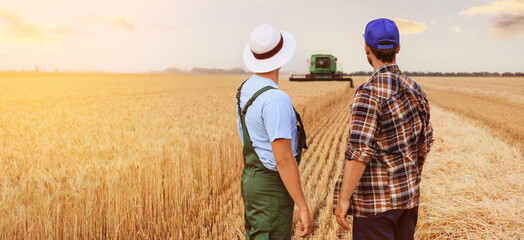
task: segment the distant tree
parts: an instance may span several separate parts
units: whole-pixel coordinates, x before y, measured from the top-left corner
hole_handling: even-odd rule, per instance
[[[165,69],[161,72],[163,73],[170,74],[177,74],[186,73],[186,71],[173,67],[169,67]]]
[[[247,72],[242,68],[237,67],[225,69],[221,68],[207,68],[195,67],[191,69],[188,71],[184,70],[174,67],[169,67],[160,72],[151,72],[154,73],[175,74],[182,74],[186,73],[195,74],[247,74]]]
[[[369,76],[373,74],[373,72],[369,71],[359,71],[355,72],[352,72],[351,75],[358,76]]]
[[[501,73],[503,74],[496,72],[489,72],[485,71],[481,72],[431,72],[411,71],[403,71],[403,73],[409,76],[524,76],[524,73],[520,72],[514,72],[516,73],[509,72]],[[359,76],[367,76],[372,75],[372,72],[358,71],[352,73],[352,75]]]

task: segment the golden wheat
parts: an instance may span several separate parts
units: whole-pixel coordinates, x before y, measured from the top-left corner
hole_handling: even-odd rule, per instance
[[[241,200],[238,191],[238,181],[242,166],[241,146],[236,127],[235,96],[236,89],[247,76],[193,75],[73,74],[2,74],[0,78],[0,87],[3,93],[0,97],[0,238],[148,238],[152,237],[186,239],[228,238],[242,235]],[[304,115],[305,124],[312,122],[321,111],[345,92],[348,83],[307,83],[299,84],[283,81],[281,87],[289,92],[297,109],[308,112]]]
[[[241,146],[237,130],[235,100],[236,87],[249,76],[229,75],[69,74],[0,74],[0,216],[0,239],[98,238],[243,239],[242,202],[239,189],[239,180],[242,167]],[[443,89],[452,83],[462,87],[472,84],[455,79],[436,78],[420,80],[427,87],[432,107],[432,119],[437,140],[423,173],[421,210],[416,239],[479,238],[524,238],[523,162],[522,152],[493,136],[493,125],[473,120],[468,114],[446,107],[437,91],[450,92],[454,89]],[[331,239],[348,238],[350,233],[341,229],[332,216],[333,185],[342,167],[349,126],[349,109],[355,89],[342,82],[291,82],[282,79],[279,87],[289,94],[296,108],[302,114],[308,135],[310,149],[305,152],[300,168],[305,193],[315,222],[314,233],[307,239]],[[522,96],[520,79],[504,82],[493,89],[490,81],[479,81],[475,90],[458,90],[464,95],[478,92],[486,101],[490,99],[514,105]],[[519,121],[507,123],[509,129],[520,129]],[[482,116],[482,111],[471,110],[471,114]],[[357,78],[356,87],[366,79]],[[497,101],[489,109],[496,108]]]

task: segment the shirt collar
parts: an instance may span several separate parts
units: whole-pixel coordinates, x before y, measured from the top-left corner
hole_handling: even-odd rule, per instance
[[[270,86],[275,87],[273,88],[278,88],[278,86],[273,80],[263,77],[259,76],[255,74],[251,78]]]
[[[393,63],[394,64],[388,64],[383,66],[373,73],[372,78],[379,74],[387,72],[400,73],[400,69],[399,69],[398,65]]]

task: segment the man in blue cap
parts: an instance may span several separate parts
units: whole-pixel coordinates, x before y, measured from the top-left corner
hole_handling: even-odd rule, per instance
[[[402,73],[396,63],[396,54],[400,51],[399,32],[395,23],[388,19],[381,18],[369,22],[365,29],[365,51],[368,61],[374,67],[374,72],[369,80],[356,90],[351,110],[350,130],[347,150],[345,154],[345,165],[335,186],[334,203],[334,213],[339,224],[349,231],[349,227],[345,220],[347,215],[353,215],[353,239],[413,239],[416,225],[420,198],[420,185],[422,168],[433,141],[433,132],[430,121],[430,107],[424,91],[418,84]]]

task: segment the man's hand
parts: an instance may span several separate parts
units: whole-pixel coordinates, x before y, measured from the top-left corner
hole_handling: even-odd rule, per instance
[[[347,211],[348,211],[350,205],[349,201],[339,201],[336,207],[335,212],[336,219],[339,225],[343,227],[344,229],[349,230],[349,227],[345,219],[347,215]]]
[[[310,213],[308,208],[304,209],[299,209],[299,225],[300,229],[302,232],[298,235],[296,236],[301,237],[305,237],[309,234],[310,234],[313,228],[313,223],[311,218]]]
[[[347,230],[349,230],[349,226],[347,224],[345,220],[350,204],[349,200],[366,168],[366,164],[356,161],[350,161],[346,160],[344,168],[344,175],[342,181],[338,203],[335,209],[335,214],[338,224]]]

